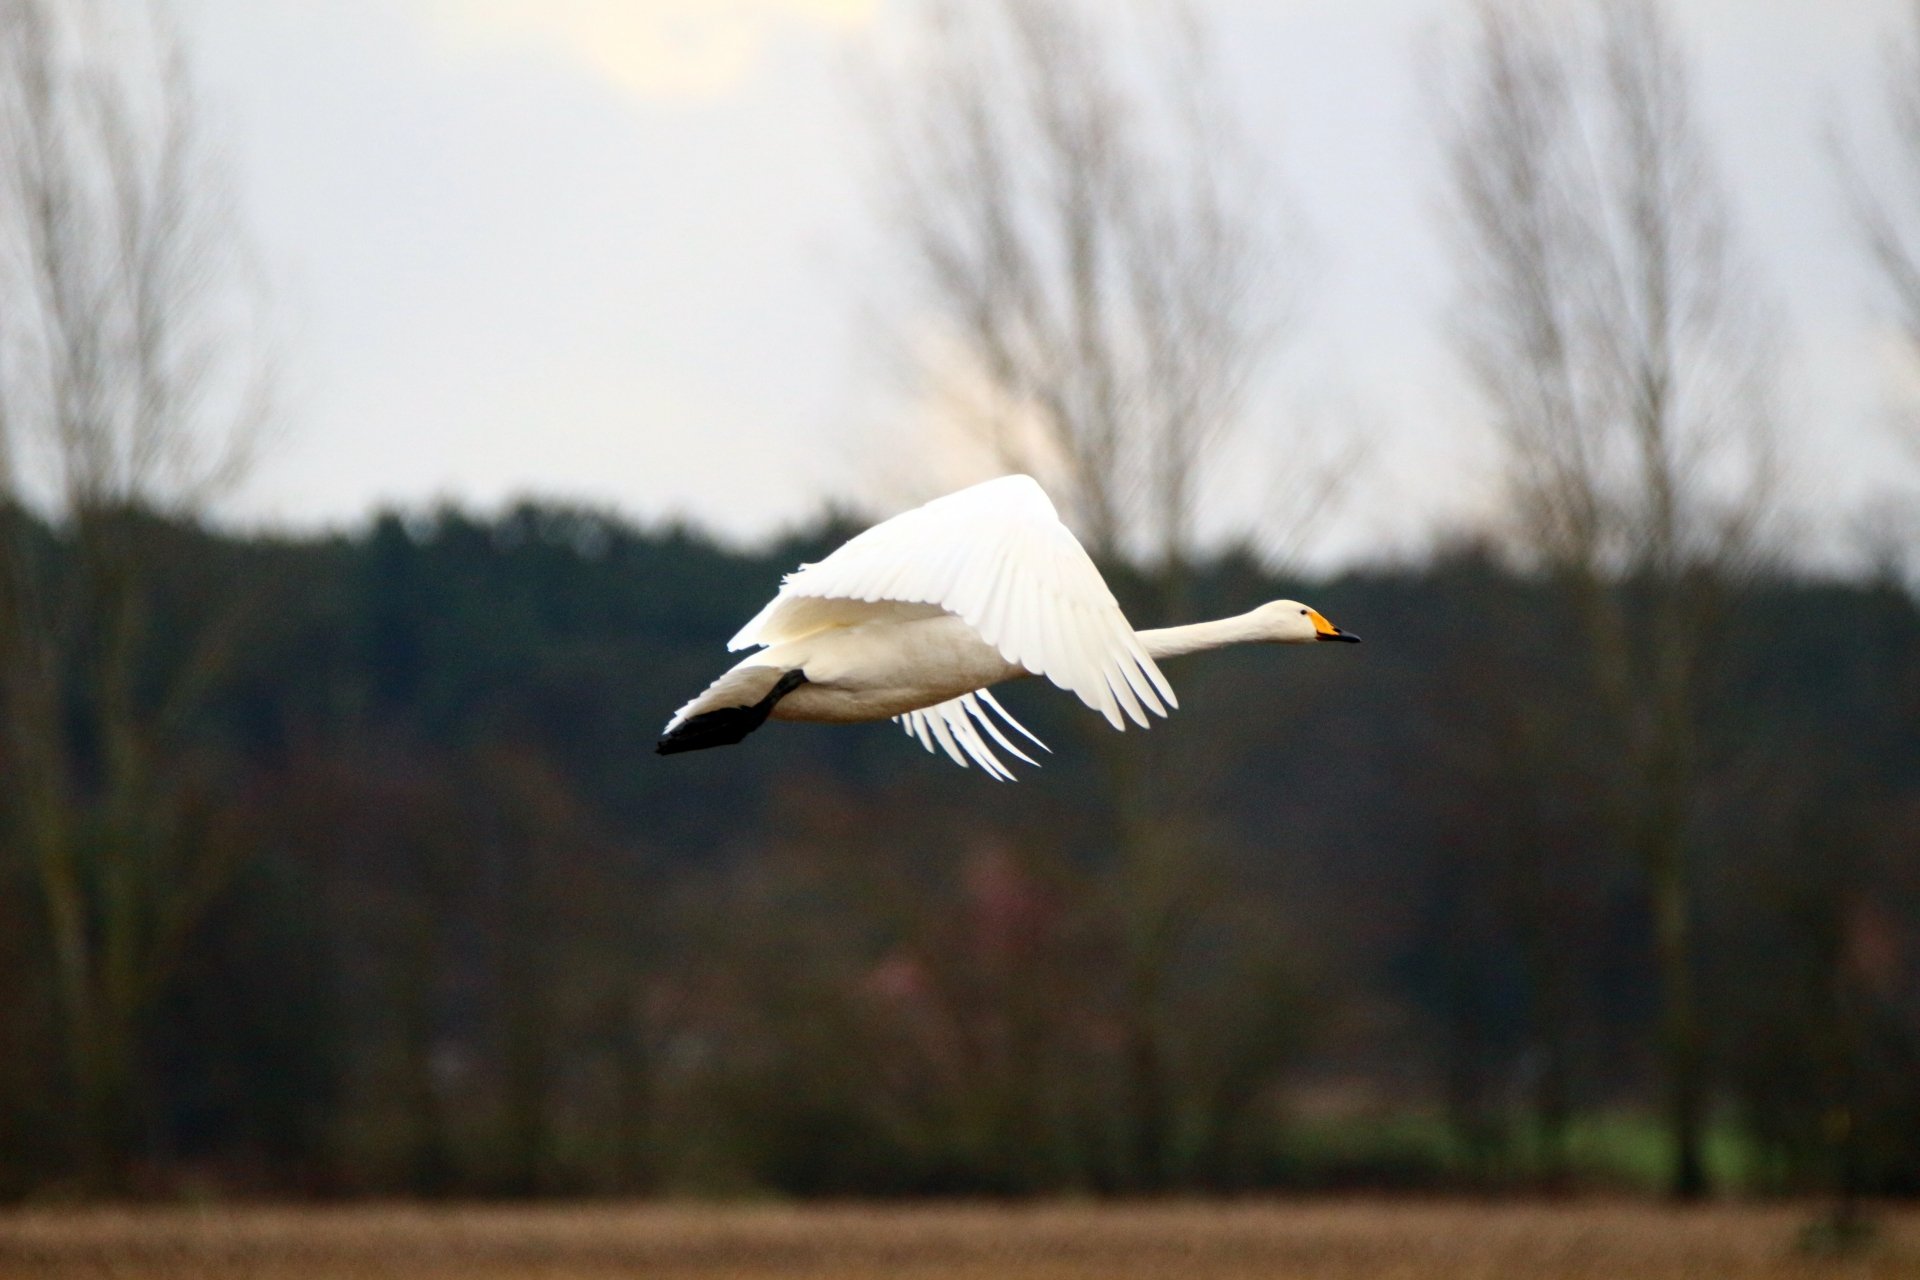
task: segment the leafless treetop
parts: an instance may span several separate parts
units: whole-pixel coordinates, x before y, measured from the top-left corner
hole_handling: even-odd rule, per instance
[[[1288,313],[1288,296],[1273,240],[1276,220],[1225,107],[1193,16],[1181,4],[1096,6],[1069,0],[924,0],[922,39],[907,70],[880,94],[883,198],[904,249],[916,318],[934,326],[904,339],[920,372],[940,390],[950,410],[1002,467],[1035,472],[1067,497],[1073,517],[1098,554],[1127,550],[1174,562],[1186,556],[1207,464],[1238,421]]]
[[[1683,60],[1653,4],[1630,0],[1591,8],[1489,3],[1476,8],[1475,58],[1442,89],[1455,243],[1462,262],[1462,300],[1456,314],[1458,344],[1484,394],[1509,455],[1511,491],[1526,541],[1549,560],[1617,570],[1634,566],[1673,571],[1687,563],[1732,562],[1760,549],[1763,520],[1775,511],[1770,372],[1777,351],[1730,241],[1726,206],[1695,119]]]
[[[174,32],[164,14],[149,6],[20,0],[0,10],[0,179],[0,480],[9,493],[60,511],[126,504],[195,511],[236,479],[267,412],[267,380],[258,340],[254,268],[235,232],[232,198],[205,138],[200,109]]]

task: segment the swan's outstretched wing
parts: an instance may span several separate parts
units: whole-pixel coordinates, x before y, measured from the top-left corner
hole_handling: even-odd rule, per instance
[[[1018,722],[984,689],[894,718],[931,753],[937,745],[965,769],[969,757],[980,765],[983,771],[997,780],[1013,780],[1014,776],[981,737],[974,724],[975,719],[1002,748],[1030,764],[1038,764],[1010,740],[986,713],[989,706],[1011,727],[1045,751],[1045,744]]]
[[[1009,661],[1072,691],[1122,729],[1121,711],[1145,727],[1147,710],[1163,716],[1178,700],[1133,631],[1091,559],[1059,518],[1043,490],[1029,477],[1016,475],[985,482],[900,514],[856,536],[825,559],[788,575],[776,597],[731,640],[730,649],[785,642],[863,618],[859,608],[884,602],[957,614]]]

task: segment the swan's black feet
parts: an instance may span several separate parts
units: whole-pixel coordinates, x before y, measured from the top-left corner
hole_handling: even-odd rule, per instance
[[[718,709],[689,717],[660,738],[655,749],[661,755],[735,744],[762,725],[780,699],[807,680],[803,670],[792,670],[783,673],[768,693],[758,702],[748,706]]]

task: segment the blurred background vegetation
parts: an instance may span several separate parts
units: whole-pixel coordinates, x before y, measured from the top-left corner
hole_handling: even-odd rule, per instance
[[[1179,716],[1123,738],[1045,688],[1008,690],[1014,712],[1058,750],[1018,787],[928,759],[891,729],[777,725],[735,749],[661,761],[650,748],[667,713],[716,674],[723,641],[790,570],[865,525],[845,511],[758,548],[563,502],[387,511],[339,532],[249,532],[218,517],[276,413],[275,362],[259,343],[257,279],[164,9],[125,14],[96,0],[22,0],[0,20],[6,162],[0,232],[0,1193],[907,1194],[1149,1193],[1291,1188],[1920,1192],[1920,618],[1910,577],[1916,522],[1882,512],[1845,573],[1795,557],[1792,447],[1819,444],[1774,385],[1782,336],[1753,289],[1660,7],[1469,5],[1432,90],[1459,294],[1448,332],[1497,447],[1495,511],[1404,559],[1303,578],[1284,551],[1337,501],[1356,454],[1298,435],[1276,526],[1202,527],[1262,376],[1294,331],[1297,245],[1270,211],[1186,10],[1134,46],[1070,3],[926,4],[919,74],[880,78],[875,197],[897,260],[898,371],[990,468],[1032,469],[1055,491],[1141,626],[1299,596],[1368,640],[1360,650],[1224,653],[1177,668]],[[1895,301],[1915,298],[1910,213],[1842,161],[1834,184]]]
[[[1181,670],[1179,719],[1123,742],[1207,761],[1186,788],[1178,885],[1141,885],[1118,858],[1105,726],[1041,687],[1008,690],[1015,712],[1057,748],[1041,773],[1005,786],[925,756],[891,730],[779,725],[734,750],[663,761],[650,753],[661,711],[709,676],[721,636],[788,566],[830,548],[844,524],[747,555],[581,510],[527,506],[499,518],[386,516],[349,537],[241,540],[152,519],[128,534],[146,556],[141,604],[164,616],[134,680],[143,700],[236,591],[248,604],[219,677],[154,755],[146,785],[180,818],[112,843],[86,685],[64,687],[76,757],[66,820],[83,827],[90,956],[137,948],[140,989],[110,1045],[73,1046],[41,873],[13,837],[8,864],[0,1176],[16,1195],[89,1174],[128,1185],[444,1194],[712,1191],[866,1194],[1324,1187],[1661,1186],[1669,1163],[1659,1112],[1658,988],[1640,864],[1601,838],[1600,794],[1617,767],[1563,633],[1575,624],[1553,588],[1466,547],[1417,565],[1314,582],[1279,580],[1231,553],[1197,565],[1191,591],[1204,612],[1297,593],[1369,638],[1362,650],[1232,653]],[[1911,1193],[1920,1182],[1914,958],[1920,909],[1920,611],[1898,585],[1765,581],[1716,642],[1691,836],[1712,1184],[1753,1191],[1827,1187],[1843,1159],[1864,1189]],[[89,1103],[123,1119],[84,1150],[77,1089],[98,1073],[124,1094]],[[107,911],[106,884],[136,858],[149,887],[135,924]],[[217,835],[225,852],[210,869],[163,846]],[[47,558],[74,556],[72,542],[34,529]],[[1151,949],[1128,937],[1151,906]],[[29,817],[8,788],[10,831]],[[74,1053],[126,1056],[80,1069]]]

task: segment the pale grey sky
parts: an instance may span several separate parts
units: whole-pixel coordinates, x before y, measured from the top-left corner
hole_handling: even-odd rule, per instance
[[[865,143],[846,73],[899,0],[187,0],[196,63],[219,130],[234,152],[249,218],[275,284],[292,411],[285,437],[242,502],[242,515],[304,526],[353,520],[377,503],[457,499],[487,507],[526,493],[589,499],[647,519],[682,514],[736,536],[754,537],[814,511],[827,495],[872,496],[876,474],[911,471],[924,448],[911,423],[892,420],[856,311],[876,242],[857,181]],[[1281,177],[1315,247],[1298,340],[1250,428],[1250,458],[1274,456],[1283,421],[1373,438],[1372,462],[1316,551],[1325,560],[1416,543],[1427,524],[1485,502],[1489,456],[1437,334],[1448,278],[1429,222],[1438,180],[1417,86],[1420,51],[1462,11],[1455,0],[1201,0],[1252,133]],[[1790,394],[1809,505],[1843,512],[1914,477],[1883,423],[1895,347],[1836,200],[1822,132],[1830,119],[1872,124],[1885,45],[1904,26],[1901,0],[1676,0],[1762,291],[1784,312],[1796,365]],[[1222,525],[1257,518],[1246,495],[1223,499]]]

